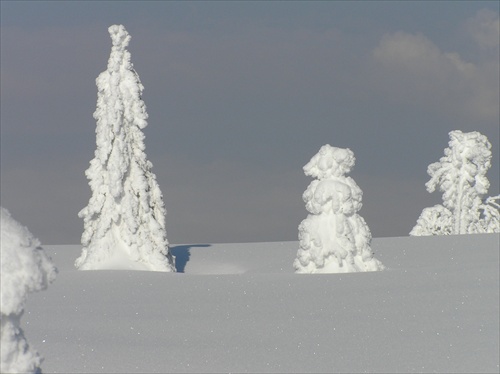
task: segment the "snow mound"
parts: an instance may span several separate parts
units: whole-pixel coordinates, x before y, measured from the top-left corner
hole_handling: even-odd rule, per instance
[[[0,305],[1,319],[1,373],[22,372],[38,373],[42,359],[37,352],[31,349],[20,326],[20,319],[23,313],[28,294],[45,289],[55,279],[56,269],[41,247],[39,241],[23,226],[13,219],[8,211],[0,206],[1,248],[1,301]]]

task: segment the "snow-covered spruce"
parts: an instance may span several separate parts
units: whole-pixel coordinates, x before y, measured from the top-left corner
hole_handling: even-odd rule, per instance
[[[325,144],[303,169],[306,175],[317,179],[310,183],[303,195],[303,199],[306,204],[306,209],[311,213],[299,226],[299,249],[293,265],[297,273],[342,273],[384,270],[384,266],[374,257],[370,247],[371,237],[370,231],[364,220],[357,212],[361,209],[362,191],[351,177],[346,176],[354,165],[355,159],[353,152],[349,149],[336,148]]]
[[[78,213],[84,221],[84,231],[82,237],[83,250],[81,256],[75,261],[75,266],[81,270],[110,269],[130,269],[175,272],[173,257],[170,252],[165,227],[165,209],[162,195],[152,170],[152,164],[146,159],[144,140],[145,136],[141,130],[147,126],[147,114],[145,105],[141,97],[143,87],[130,59],[130,54],[127,49],[131,37],[122,25],[114,25],[108,28],[112,41],[112,48],[108,63],[107,70],[101,73],[96,80],[98,91],[97,109],[93,115],[97,122],[95,156],[86,172],[92,192],[91,198],[87,206]]]
[[[13,219],[8,211],[0,206],[1,259],[1,297],[0,310],[1,320],[0,343],[1,354],[0,373],[37,373],[41,372],[40,366],[42,359],[40,355],[30,347],[20,326],[20,322],[28,294],[45,289],[56,277],[56,269],[41,247],[39,241],[23,226]]]
[[[445,155],[438,162],[430,164],[427,171],[431,178],[426,184],[428,192],[432,193],[438,188],[443,194],[443,205],[439,204],[429,208],[425,208],[418,219],[415,227],[411,230],[410,235],[415,236],[460,234],[487,233],[500,232],[500,206],[496,201],[500,196],[490,197],[482,201],[490,186],[486,174],[491,165],[491,145],[486,137],[478,132],[465,133],[457,130],[449,132],[450,139],[449,147],[444,150]]]

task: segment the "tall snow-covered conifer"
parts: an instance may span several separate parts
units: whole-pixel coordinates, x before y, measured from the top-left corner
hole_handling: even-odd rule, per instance
[[[297,273],[341,273],[383,270],[384,266],[374,257],[370,247],[371,237],[370,231],[364,220],[357,212],[361,209],[362,191],[351,177],[346,176],[354,165],[355,159],[353,152],[349,149],[336,148],[325,144],[304,168],[305,174],[318,179],[311,182],[303,195],[307,210],[311,213],[299,226],[299,243],[300,247],[293,265]]]
[[[114,25],[108,28],[112,41],[112,47],[106,71],[102,72],[96,80],[98,91],[97,109],[93,115],[97,122],[95,156],[86,172],[92,192],[91,198],[87,206],[78,213],[84,221],[84,231],[82,237],[83,250],[81,256],[75,261],[75,266],[82,270],[121,268],[175,272],[174,261],[169,249],[165,226],[165,210],[162,195],[152,170],[152,164],[146,159],[143,129],[147,124],[148,117],[145,105],[141,97],[143,86],[130,60],[130,54],[127,49],[131,37],[122,25]]]
[[[486,174],[491,165],[491,145],[486,137],[478,132],[463,133],[462,131],[456,130],[449,133],[450,138],[449,147],[444,150],[445,156],[438,162],[430,164],[427,171],[431,178],[426,184],[428,192],[433,192],[438,188],[443,194],[443,204],[424,209],[415,226],[409,234],[414,236],[431,235],[463,234],[500,232],[499,213],[499,205],[494,201],[499,197],[490,197],[483,202],[484,197],[490,185]]]

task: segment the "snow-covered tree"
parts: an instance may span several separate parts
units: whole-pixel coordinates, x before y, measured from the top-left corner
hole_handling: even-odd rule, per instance
[[[355,159],[353,152],[349,149],[336,148],[325,144],[314,157],[303,168],[306,175],[317,178],[311,182],[303,195],[303,199],[310,214],[299,226],[299,249],[293,265],[297,273],[340,273],[383,270],[384,266],[374,256],[370,247],[371,239],[371,233],[363,218],[357,212],[361,209],[362,191],[351,177],[346,176],[354,165]]]
[[[175,271],[174,260],[170,252],[165,229],[165,209],[162,195],[152,170],[152,164],[146,159],[143,129],[147,124],[148,117],[145,105],[141,97],[143,86],[130,60],[130,54],[127,49],[131,37],[122,25],[114,25],[108,28],[113,43],[107,69],[96,78],[98,93],[97,108],[94,114],[97,123],[95,156],[86,172],[92,192],[91,198],[88,204],[78,215],[84,220],[84,231],[82,237],[83,250],[81,256],[75,261],[75,266],[82,270],[121,268],[138,269],[158,271]]]
[[[0,342],[1,357],[0,368],[0,373],[41,373],[40,365],[43,358],[33,349],[29,345],[20,326],[20,320],[23,314],[28,294],[45,289],[56,277],[56,269],[40,245],[39,241],[23,226],[13,219],[8,211],[0,206],[1,259],[1,272],[0,313],[1,319]]]
[[[500,232],[499,215],[499,207],[494,198],[483,199],[489,188],[489,183],[486,174],[491,165],[491,145],[486,137],[478,132],[465,133],[456,130],[449,133],[450,138],[449,147],[444,150],[445,155],[438,162],[430,164],[427,171],[431,178],[426,184],[428,192],[433,192],[438,188],[443,194],[443,205],[439,204],[433,207],[424,209],[415,226],[409,234],[415,236],[430,235],[465,234],[495,232]]]

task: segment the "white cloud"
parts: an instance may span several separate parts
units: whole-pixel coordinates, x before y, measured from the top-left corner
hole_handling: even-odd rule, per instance
[[[475,66],[462,60],[458,54],[454,53],[444,53],[431,41],[422,34],[409,34],[402,32],[395,32],[397,33],[384,35],[378,47],[374,49],[373,54],[376,60],[387,66],[407,71],[407,73],[429,78],[459,73],[465,76],[474,73]]]
[[[482,10],[467,22],[472,36],[480,45],[482,54],[476,63],[465,61],[458,53],[442,51],[435,43],[422,34],[411,34],[400,31],[395,33],[384,35],[378,46],[374,49],[372,55],[379,68],[377,72],[381,74],[382,84],[385,90],[393,99],[410,101],[416,104],[421,103],[426,106],[433,105],[446,112],[468,116],[472,120],[498,120],[499,112],[499,62],[498,53],[491,54],[491,50],[496,48],[498,52],[498,14]]]
[[[498,52],[500,41],[500,19],[498,13],[488,9],[480,9],[474,17],[470,18],[467,22],[467,29],[471,36],[478,44],[481,48]]]

